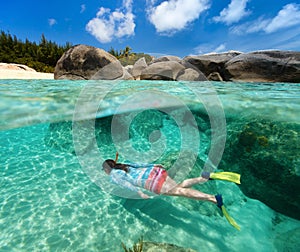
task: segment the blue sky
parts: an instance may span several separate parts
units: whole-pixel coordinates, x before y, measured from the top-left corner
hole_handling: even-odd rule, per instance
[[[100,0],[96,1],[76,0],[57,0],[47,1],[35,0],[29,1],[15,0],[13,1],[2,1],[0,12],[0,29],[18,37],[24,41],[26,37],[31,41],[39,42],[42,34],[48,39],[60,44],[70,42],[74,45],[79,44],[86,44],[108,50],[112,47],[116,49],[122,49],[128,45],[136,52],[143,52],[153,54],[165,54],[182,56],[234,50],[245,52],[268,49],[295,50],[300,52],[300,0],[171,0],[167,1],[157,0]]]

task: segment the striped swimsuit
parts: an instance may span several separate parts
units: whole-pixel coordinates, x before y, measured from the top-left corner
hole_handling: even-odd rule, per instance
[[[138,188],[143,188],[147,190],[155,193],[160,194],[161,189],[167,177],[167,172],[163,169],[161,165],[149,164],[127,164],[129,169],[128,173],[122,170],[113,169],[110,174],[111,180],[114,183],[127,188],[133,191],[138,191]]]

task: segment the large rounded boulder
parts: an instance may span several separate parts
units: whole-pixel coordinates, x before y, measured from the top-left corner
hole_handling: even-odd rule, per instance
[[[233,58],[226,63],[225,66],[226,71],[229,75],[228,80],[234,81],[277,82],[292,82],[296,83],[300,82],[300,52],[290,51],[258,51],[256,52],[241,54]]]
[[[76,45],[64,53],[57,63],[55,68],[54,77],[56,79],[88,80],[91,79],[110,79],[108,80],[122,79],[125,75],[125,78],[129,78],[129,76],[118,60],[112,55],[105,51],[101,49],[90,46],[84,45]]]
[[[174,80],[185,81],[207,81],[207,79],[203,73],[191,64],[183,60],[179,61],[169,60],[161,60],[163,61],[158,61],[151,64],[147,67],[141,71],[140,80],[169,80],[176,81]]]
[[[225,65],[227,62],[235,57],[241,53],[239,52],[231,51],[233,52],[221,53],[213,53],[204,55],[192,56],[188,56],[184,58],[184,60],[194,66],[198,69],[205,74],[206,77],[219,75],[218,80],[225,80],[225,82],[228,78],[228,75],[225,69]],[[213,77],[210,79],[215,80]]]
[[[132,73],[133,76],[136,80],[140,80],[141,73],[144,69],[148,67],[147,63],[144,57],[141,58],[135,62],[134,66],[133,64]]]

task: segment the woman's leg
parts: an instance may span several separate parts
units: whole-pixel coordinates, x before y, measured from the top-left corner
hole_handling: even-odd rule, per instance
[[[172,196],[179,196],[193,199],[198,200],[208,201],[216,204],[217,203],[216,199],[214,195],[207,194],[200,191],[189,188],[185,188],[180,186],[182,184],[177,185],[177,183],[172,179],[168,176],[164,184],[163,185],[161,190],[161,194]]]
[[[201,177],[196,177],[198,178],[193,178],[185,180],[177,186],[184,188],[188,188],[191,187],[196,184],[200,184],[206,182],[208,179]]]

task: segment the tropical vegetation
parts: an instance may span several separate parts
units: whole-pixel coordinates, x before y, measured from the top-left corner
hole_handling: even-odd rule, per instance
[[[111,47],[111,48],[108,52],[114,56],[120,61],[123,66],[129,65],[133,65],[137,60],[143,57],[144,57],[147,63],[148,63],[153,59],[151,55],[142,53],[133,53],[131,48],[128,46],[126,46],[125,49],[118,50]]]
[[[12,35],[1,30],[0,39],[0,62],[7,63],[12,63],[23,64],[28,66],[34,69],[39,72],[53,73],[57,62],[61,57],[63,53],[72,47],[72,44],[68,42],[62,46],[50,40],[47,40],[43,33],[39,42],[40,43],[32,42],[27,39],[23,41]],[[140,58],[144,57],[148,64],[152,59],[152,55],[141,53],[133,53],[131,47],[127,46],[126,45],[125,49],[118,50],[111,48],[108,52],[114,56],[120,61],[123,66],[132,65]]]
[[[67,42],[65,45],[61,46],[45,38],[44,34],[42,34],[40,42],[38,44],[35,42],[31,42],[27,39],[23,41],[17,38],[15,35],[13,37],[10,33],[6,33],[3,31],[1,31],[0,38],[0,62],[7,63],[14,63],[23,64],[28,66],[40,72],[46,72],[50,73],[54,72],[55,65],[65,51],[69,49],[72,45]]]

